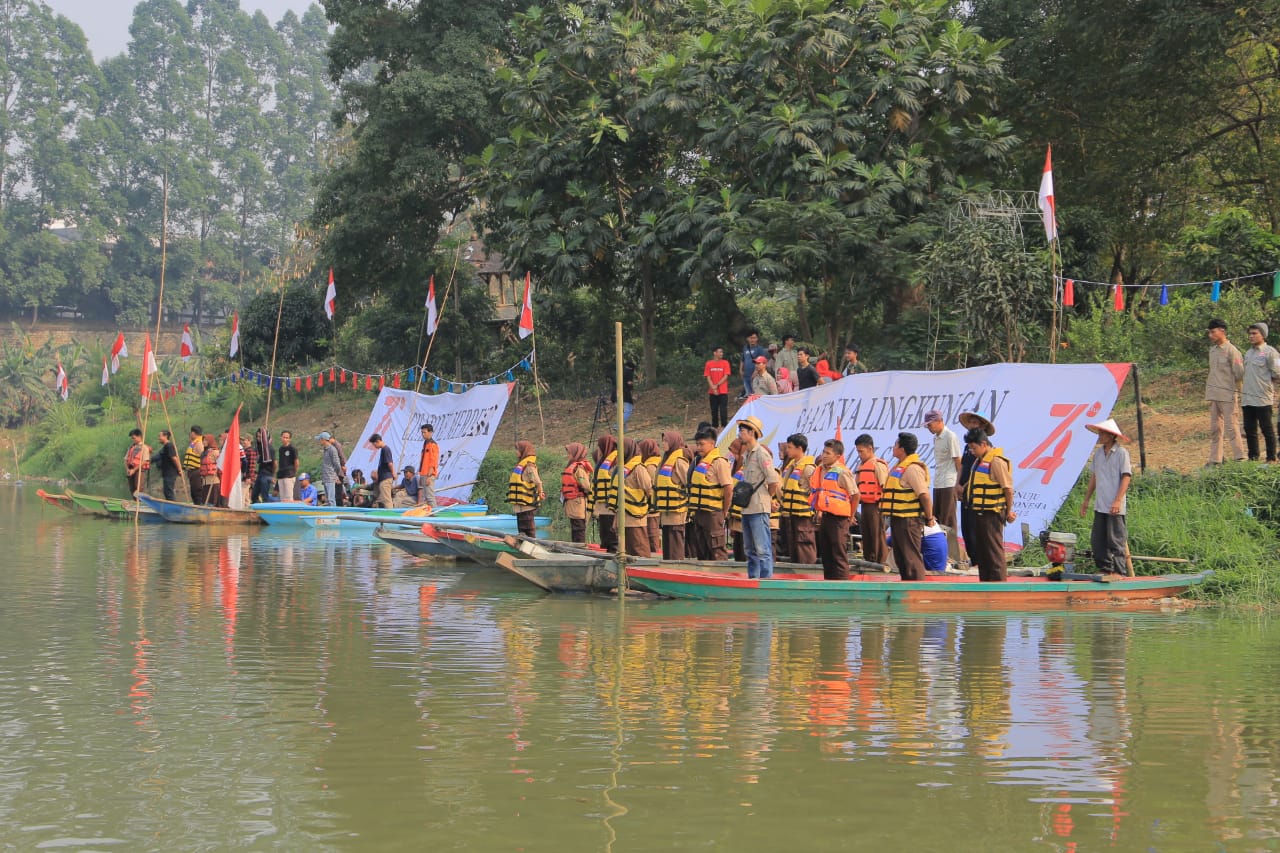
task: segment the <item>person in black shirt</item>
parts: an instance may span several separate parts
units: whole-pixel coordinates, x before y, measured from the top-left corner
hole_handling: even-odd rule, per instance
[[[295,486],[298,462],[297,448],[291,444],[291,431],[285,430],[280,433],[281,445],[276,454],[276,475],[280,501],[290,502],[296,500],[295,493]]]
[[[159,449],[153,457],[152,462],[160,471],[163,483],[163,496],[166,501],[176,501],[175,483],[181,472],[181,468],[176,448],[172,440],[172,433],[167,430],[161,430],[159,434],[161,444]]]
[[[800,348],[797,353],[799,365],[797,372],[797,387],[801,390],[816,387],[819,383],[819,376],[817,370],[811,363],[811,354],[807,348]]]
[[[634,409],[633,390],[636,368],[634,363],[628,361],[623,363],[623,424],[629,419]],[[616,375],[611,378],[614,389],[611,395],[611,402],[616,404],[617,400]]]

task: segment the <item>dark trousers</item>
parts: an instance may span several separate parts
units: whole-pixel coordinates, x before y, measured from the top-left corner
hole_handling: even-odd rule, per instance
[[[178,475],[177,472],[162,475],[163,489],[163,498],[168,501],[176,501],[176,491],[175,487]]]
[[[964,544],[970,566],[978,569],[981,575],[980,561],[974,550],[969,547],[976,537],[973,527],[974,512],[962,503],[960,511],[960,534]]]
[[[536,508],[530,508],[525,510],[516,512],[517,527],[520,534],[531,538],[536,537],[536,527],[535,522]]]
[[[650,557],[649,536],[646,522],[640,526],[624,526],[625,551],[628,555],[640,557]]]
[[[204,503],[204,491],[202,483],[202,478],[198,469],[187,469],[187,480],[189,492],[189,498],[193,504],[200,504]]]
[[[890,530],[892,537],[892,552],[901,580],[922,580],[926,577],[922,553],[923,519],[918,517],[912,518],[890,517]]]
[[[728,394],[708,394],[711,418],[711,423],[714,428],[720,428],[726,426],[728,422],[727,418]]]
[[[996,511],[973,511],[971,524],[974,542],[965,544],[972,560],[978,563],[980,581],[1004,581],[1007,577],[1007,565],[1003,542],[1004,519],[1001,513]]]
[[[274,482],[274,478],[271,472],[260,472],[255,479],[251,492],[251,502],[255,503],[268,502],[271,489]]]
[[[934,514],[937,524],[949,527],[956,531],[957,527],[957,503],[954,486],[944,488],[934,488],[932,492]]]
[[[725,514],[723,510],[713,512],[704,510],[696,510],[694,514],[694,536],[691,542],[694,559],[720,561],[727,560],[729,555],[725,525]]]
[[[1266,461],[1273,462],[1277,460],[1276,439],[1276,434],[1273,422],[1272,408],[1268,406],[1243,406],[1243,425],[1249,461],[1257,461],[1259,457],[1259,450],[1258,431],[1260,427],[1265,444]]]
[[[600,544],[603,549],[610,552],[616,552],[618,548],[618,533],[616,525],[616,516],[611,514],[597,516],[599,531]]]
[[[147,476],[145,472],[140,470],[136,473],[127,475],[128,487],[130,497],[137,492],[141,491],[145,491]]]
[[[585,544],[587,540],[587,522],[586,518],[576,519],[571,517],[569,520],[571,536],[571,541],[575,543]]]
[[[1127,575],[1127,528],[1125,515],[1116,515],[1095,511],[1091,533],[1091,547],[1095,563],[1099,571]]]
[[[650,555],[655,554],[661,555],[662,551],[662,536],[659,516],[655,514],[650,514],[647,519],[647,529],[649,540],[649,545]]]
[[[885,539],[884,532],[883,517],[878,504],[868,503],[859,503],[859,522],[863,559],[883,565],[887,565],[888,549]]]
[[[828,580],[844,580],[849,578],[848,545],[848,538],[851,521],[848,516],[839,516],[828,512],[822,514],[818,527],[817,536],[824,576]]]
[[[736,531],[731,531],[731,555],[733,560],[739,562],[745,562],[746,557],[743,534],[741,530]]]
[[[811,517],[802,518],[798,517],[784,516],[781,520],[789,547],[788,555],[791,561],[796,563],[811,564],[818,562],[817,543],[815,524],[815,519]]]
[[[685,560],[686,524],[661,525],[662,537],[662,557],[667,560]]]

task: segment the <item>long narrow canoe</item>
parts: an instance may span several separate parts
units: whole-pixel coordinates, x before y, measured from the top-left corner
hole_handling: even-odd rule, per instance
[[[143,521],[161,521],[162,519],[156,511],[136,501],[131,501],[110,496],[86,495],[67,489],[65,494],[79,510],[96,516],[117,520],[133,520],[135,517]]]
[[[416,557],[456,560],[458,556],[457,552],[433,536],[411,530],[386,527],[379,527],[374,530],[375,537]]]
[[[775,601],[918,607],[945,609],[1059,609],[1103,606],[1177,596],[1205,580],[1212,572],[1131,578],[1119,577],[1103,582],[1033,578],[1010,580],[999,583],[982,583],[975,577],[940,576],[921,581],[906,581],[883,575],[857,575],[846,581],[832,581],[780,574],[770,579],[748,579],[744,573],[715,573],[638,565],[628,569],[628,578],[634,585],[667,597],[715,601]]]
[[[380,523],[386,518],[406,519],[442,516],[457,518],[483,516],[489,512],[486,504],[463,504],[438,508],[434,513],[426,511],[426,507],[385,508],[317,506],[295,502],[253,503],[249,508],[258,513],[264,523],[274,526],[342,527],[372,523]]]
[[[186,524],[220,524],[257,525],[262,523],[257,513],[249,509],[234,509],[201,505],[195,505],[169,501],[153,497],[139,491],[135,497],[146,506],[155,510],[166,522]]]
[[[564,553],[528,559],[521,559],[509,554],[499,554],[496,559],[498,565],[514,575],[550,593],[613,593],[618,587],[618,568],[616,559],[606,554],[596,557]],[[661,561],[648,558],[628,558],[628,568],[641,565],[655,567],[660,565]]]
[[[76,508],[70,497],[65,494],[58,494],[50,493],[41,488],[36,493],[41,500],[50,505],[68,512],[74,512]]]
[[[450,548],[460,558],[488,565],[495,565],[499,554],[507,554],[516,555],[520,553],[517,549],[507,544],[503,534],[477,529],[459,529],[433,523],[423,524],[422,532]]]

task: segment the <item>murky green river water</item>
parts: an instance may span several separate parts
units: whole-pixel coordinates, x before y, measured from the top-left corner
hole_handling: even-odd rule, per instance
[[[69,515],[39,504],[31,486],[0,489],[0,539],[7,550],[0,590],[0,848],[22,850],[627,850],[1275,850],[1280,829],[1280,624],[1258,615],[1207,611],[926,615],[805,608],[546,598],[488,570],[428,566],[383,545],[297,533],[122,524]]]

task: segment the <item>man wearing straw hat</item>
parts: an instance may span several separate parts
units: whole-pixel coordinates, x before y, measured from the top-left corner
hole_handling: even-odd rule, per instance
[[[757,416],[750,416],[737,422],[738,436],[743,445],[741,473],[744,482],[753,487],[749,503],[742,508],[743,537],[749,578],[770,578],[773,574],[774,559],[769,522],[773,496],[777,494],[780,481],[769,451],[759,443],[763,436],[763,424]],[[756,383],[760,377],[759,372],[753,381],[753,390],[761,391]]]
[[[1085,516],[1091,498],[1093,498],[1094,515],[1091,533],[1091,546],[1096,567],[1103,573],[1127,574],[1127,554],[1126,495],[1132,479],[1131,459],[1128,450],[1118,444],[1128,441],[1113,418],[1099,423],[1086,425],[1086,429],[1098,435],[1098,442],[1091,461],[1091,475],[1080,510],[1081,517]]]

